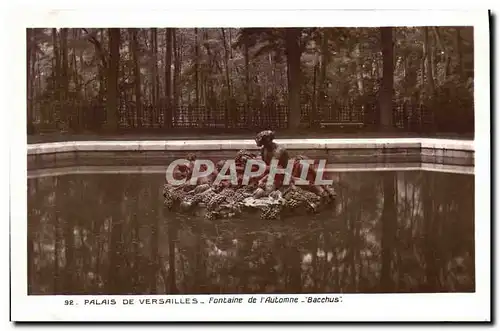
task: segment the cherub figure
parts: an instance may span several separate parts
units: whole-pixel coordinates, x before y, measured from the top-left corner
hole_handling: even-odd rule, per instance
[[[263,161],[269,166],[273,158],[276,158],[280,167],[286,168],[289,158],[287,150],[283,147],[273,141],[275,137],[275,132],[271,130],[266,130],[258,133],[255,139],[257,146],[261,148],[261,156]]]

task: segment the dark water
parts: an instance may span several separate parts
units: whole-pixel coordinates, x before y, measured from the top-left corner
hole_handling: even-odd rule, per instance
[[[163,211],[161,191],[164,178],[162,174],[129,174],[73,175],[28,179],[28,288],[30,294],[103,294],[214,293],[395,292],[472,292],[475,288],[474,213],[474,176],[425,172],[355,172],[338,174],[338,208],[320,214],[277,221],[264,221],[257,218],[210,221]]]

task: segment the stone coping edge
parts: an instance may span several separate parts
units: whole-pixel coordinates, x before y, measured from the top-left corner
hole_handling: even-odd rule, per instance
[[[404,171],[425,171],[450,173],[474,175],[474,167],[469,166],[453,165],[432,164],[426,163],[404,163],[402,164],[390,164],[356,165],[348,164],[328,165],[325,171],[332,172],[359,172]],[[56,176],[80,174],[164,174],[166,170],[166,166],[72,166],[68,167],[28,170],[28,178],[51,177]]]
[[[246,140],[220,140],[154,141],[73,141],[30,144],[26,147],[28,155],[36,155],[66,152],[91,151],[200,151],[235,150],[243,149],[258,150],[253,139]],[[404,148],[453,150],[475,152],[474,140],[464,140],[421,138],[376,138],[368,139],[360,138],[358,139],[276,139],[277,144],[282,144],[289,150],[323,149],[327,150],[344,149],[391,149]]]

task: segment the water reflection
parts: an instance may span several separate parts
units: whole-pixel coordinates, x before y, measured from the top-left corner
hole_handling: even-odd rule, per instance
[[[161,189],[164,178],[162,174],[74,175],[28,179],[28,294],[116,294],[203,293],[396,292],[437,292],[474,291],[474,176],[426,172],[367,172],[339,174],[338,200],[337,209],[318,215],[271,222],[256,218],[213,221],[171,213],[164,210]]]

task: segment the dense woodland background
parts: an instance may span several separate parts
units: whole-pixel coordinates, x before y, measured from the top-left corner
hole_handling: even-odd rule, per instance
[[[27,29],[27,63],[28,133],[50,132],[117,132],[121,130],[157,130],[161,132],[189,130],[276,129],[318,128],[323,122],[359,124],[366,130],[454,132],[471,133],[474,129],[473,86],[473,27],[391,27],[385,28],[152,28],[45,28]]]

